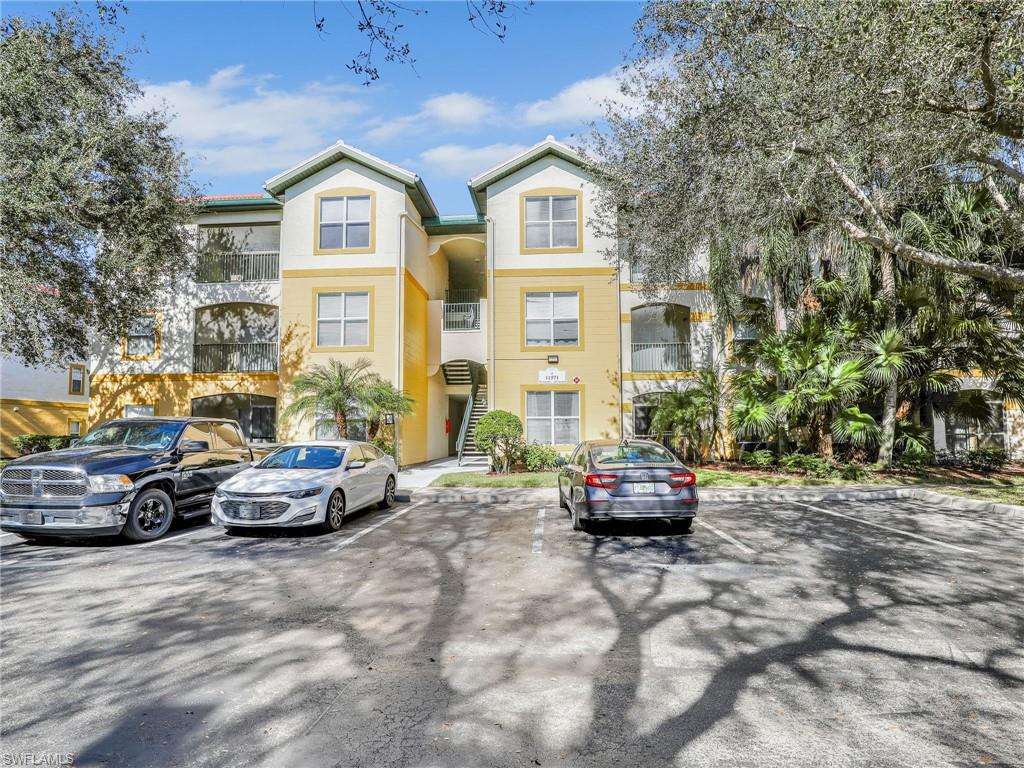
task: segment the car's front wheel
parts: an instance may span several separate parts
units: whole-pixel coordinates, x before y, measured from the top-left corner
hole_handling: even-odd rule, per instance
[[[324,524],[324,529],[329,532],[336,532],[340,530],[343,524],[345,516],[345,500],[344,495],[340,489],[336,489],[331,495],[328,501]]]
[[[122,536],[134,542],[149,541],[162,537],[170,528],[173,520],[174,505],[169,496],[163,491],[157,488],[149,488],[140,492],[131,503],[127,520],[122,531]]]
[[[396,482],[394,476],[389,476],[385,485],[383,498],[378,504],[378,509],[387,509],[393,506],[396,498]]]

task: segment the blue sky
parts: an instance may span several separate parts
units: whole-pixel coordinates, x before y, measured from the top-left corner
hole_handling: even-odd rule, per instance
[[[465,180],[550,134],[564,140],[600,115],[600,101],[616,96],[615,73],[632,44],[632,25],[641,12],[640,4],[620,2],[540,2],[516,13],[504,44],[470,27],[463,2],[411,2],[429,12],[407,20],[406,34],[416,61],[415,68],[378,61],[382,79],[368,86],[345,66],[364,43],[343,3],[319,1],[315,13],[326,18],[326,34],[320,36],[313,27],[314,5],[300,2],[245,2],[130,3],[122,43],[144,49],[132,58],[134,75],[145,84],[147,104],[165,103],[178,116],[171,126],[194,162],[197,178],[210,195],[259,191],[267,178],[340,139],[422,175],[443,215],[471,211]],[[41,15],[54,6],[6,2],[4,15]]]

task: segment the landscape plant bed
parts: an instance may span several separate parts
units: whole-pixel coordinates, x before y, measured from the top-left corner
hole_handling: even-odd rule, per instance
[[[956,467],[931,466],[917,470],[899,469],[872,472],[867,477],[855,480],[844,480],[836,477],[818,478],[795,474],[752,469],[736,463],[718,463],[695,468],[699,487],[770,487],[793,486],[880,485],[930,485],[936,492],[977,497],[1012,504],[1024,504],[1024,465],[1013,465],[989,472]],[[513,472],[508,474],[461,472],[442,475],[432,483],[433,487],[496,488],[554,488],[557,484],[557,471],[543,472]]]

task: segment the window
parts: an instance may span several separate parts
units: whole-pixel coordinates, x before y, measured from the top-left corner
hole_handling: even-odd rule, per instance
[[[367,444],[361,446],[362,451],[367,460],[378,460],[383,458],[384,454],[377,447]]]
[[[155,406],[152,404],[129,404],[124,407],[124,418],[134,418],[151,417],[155,415]]]
[[[563,445],[579,443],[580,425],[579,391],[532,391],[526,393],[527,426],[526,424],[527,442],[534,443]]]
[[[337,440],[341,439],[334,416],[322,413],[318,415],[315,430],[315,440]],[[353,440],[364,440],[367,436],[367,423],[364,415],[358,412],[349,415],[346,422],[348,435],[346,439]]]
[[[317,293],[317,337],[316,346],[321,347],[365,347],[369,345],[369,292],[343,293],[339,292]]]
[[[68,420],[68,435],[73,438],[80,438],[82,431],[82,422],[79,420]]]
[[[83,395],[85,392],[85,366],[75,364],[70,366],[69,371],[69,383],[68,392],[72,395]]]
[[[245,443],[235,426],[231,424],[222,422],[218,423],[211,423],[212,432],[218,439],[219,447],[236,448],[245,448]]]
[[[125,339],[124,354],[125,358],[145,358],[155,356],[158,350],[157,316],[153,315],[148,315],[134,319],[130,325]]]
[[[191,423],[186,425],[182,433],[179,443],[183,443],[189,441],[201,441],[206,443],[211,450],[214,446],[208,423]]]
[[[578,211],[579,203],[579,196],[575,194],[526,196],[524,202],[524,228],[526,249],[575,249],[579,247]]]
[[[334,250],[365,249],[370,247],[371,207],[371,195],[359,195],[357,196],[326,196],[318,198],[319,226],[319,249],[329,251]]]
[[[525,324],[526,346],[580,346],[579,326],[579,292],[531,292],[525,294]]]

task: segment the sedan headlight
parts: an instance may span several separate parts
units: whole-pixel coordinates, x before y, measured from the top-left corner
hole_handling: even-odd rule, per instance
[[[132,480],[126,475],[121,474],[119,475],[97,475],[89,476],[89,484],[92,492],[97,493],[128,492],[135,488]]]
[[[320,495],[323,491],[323,487],[316,487],[297,491],[287,494],[287,498],[298,499],[307,498]]]

